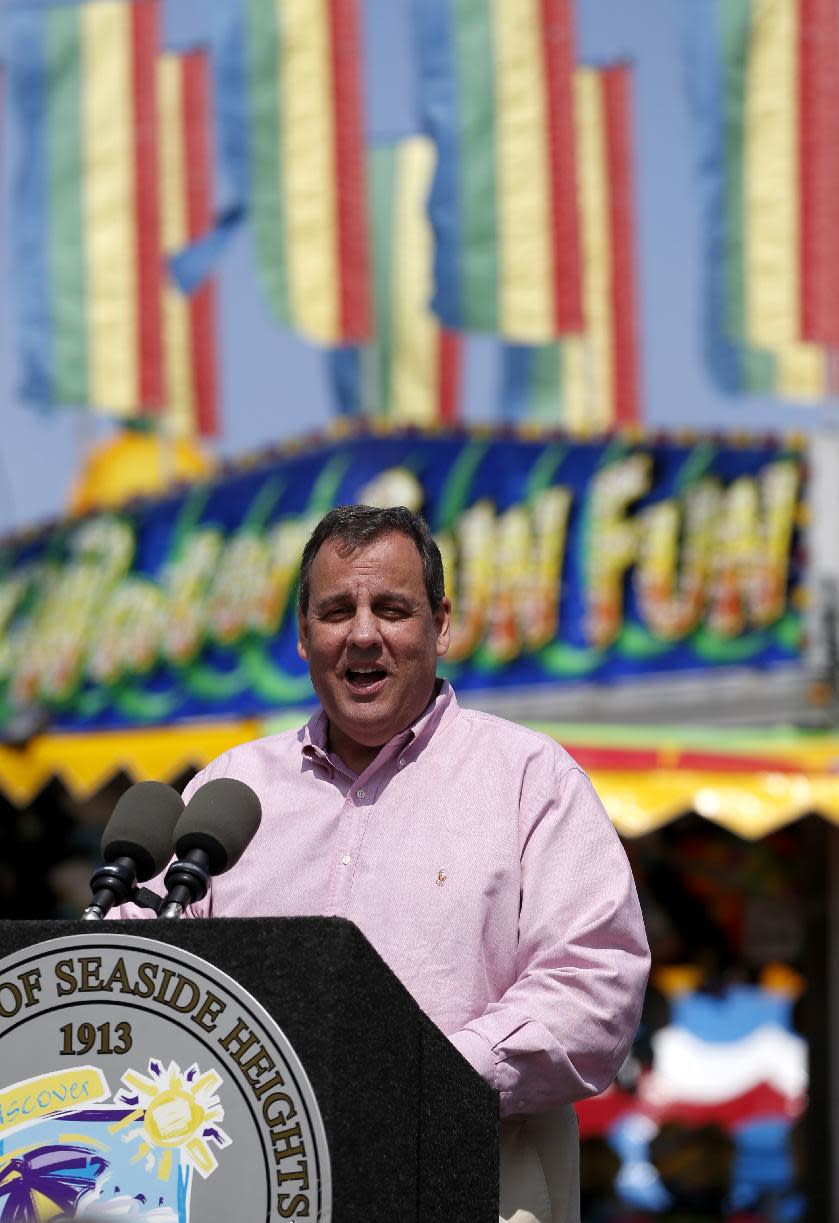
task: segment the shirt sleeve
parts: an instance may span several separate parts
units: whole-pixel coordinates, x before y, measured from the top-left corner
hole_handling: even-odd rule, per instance
[[[641,912],[628,860],[618,837],[587,776],[572,767],[552,794],[521,820],[521,886],[517,978],[500,999],[450,1038],[464,1057],[501,1095],[501,1115],[541,1112],[602,1091],[613,1080],[630,1047],[638,1025],[649,968],[649,953]]]
[[[201,785],[214,778],[227,775],[224,755],[196,775],[183,790],[183,804],[187,804]],[[115,907],[106,915],[107,919],[125,920],[130,919],[155,920],[157,915],[150,909],[140,907],[130,902]],[[209,892],[203,900],[187,907],[181,917],[197,918],[210,916],[211,901]],[[164,881],[169,864],[162,872],[142,886],[161,897],[165,896],[167,890]]]

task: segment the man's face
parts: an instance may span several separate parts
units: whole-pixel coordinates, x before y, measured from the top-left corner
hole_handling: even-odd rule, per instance
[[[431,698],[436,671],[436,660],[448,650],[450,602],[446,598],[434,612],[429,605],[419,553],[412,540],[400,533],[391,533],[344,557],[339,553],[334,540],[325,541],[315,556],[310,573],[308,614],[299,617],[299,655],[309,663],[313,686],[329,719],[331,745],[351,767],[362,767],[374,757],[375,751],[420,714]]]

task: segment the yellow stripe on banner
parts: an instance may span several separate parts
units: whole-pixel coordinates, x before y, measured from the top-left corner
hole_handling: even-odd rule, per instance
[[[547,120],[539,0],[493,0],[494,19],[497,187],[498,191],[500,330],[506,338],[533,343],[545,342],[554,337],[552,235],[547,154]]]
[[[333,101],[328,0],[276,0],[278,21],[281,32],[281,115],[280,136],[286,207],[289,293],[294,324],[311,339],[330,344],[340,339],[340,326]]]
[[[829,359],[827,353],[818,345],[801,342],[782,346],[775,352],[776,362],[775,392],[780,396],[798,400],[819,400],[827,397],[829,393]]]
[[[562,426],[577,434],[585,434],[590,428],[587,407],[590,401],[588,372],[590,351],[585,336],[567,336],[561,343],[561,399],[562,403],[561,422]]]
[[[392,345],[389,395],[391,420],[419,424],[433,423],[437,416],[438,348],[438,324],[428,308],[432,286],[432,234],[425,207],[435,163],[435,149],[432,141],[424,137],[415,137],[402,142],[396,155],[392,249]]]
[[[746,331],[749,342],[774,350],[776,362],[775,390],[780,396],[798,400],[818,400],[829,393],[828,358],[820,346],[800,341],[800,224],[799,211],[798,0],[753,0],[747,97],[744,181],[745,223],[744,228]]]
[[[86,252],[86,269],[88,288],[89,384],[92,407],[113,414],[133,415],[138,408],[139,384],[137,341],[137,295],[131,15],[130,4],[101,2],[82,6],[83,109]]]
[[[580,68],[574,72],[574,96],[583,268],[583,312],[585,331],[581,337],[569,338],[563,342],[563,357],[569,377],[566,419],[570,427],[582,431],[595,431],[612,424],[614,396],[612,352],[613,343],[611,305],[612,289],[608,170],[602,76],[596,69]]]
[[[744,209],[746,340],[757,346],[774,347],[800,339],[798,107],[798,41],[797,0],[753,0],[747,76],[744,165]]]
[[[189,237],[188,228],[183,112],[183,65],[180,56],[167,54],[160,57],[157,64],[157,99],[160,169],[161,235],[164,252],[168,255],[184,246]],[[163,290],[164,356],[167,425],[176,436],[188,436],[193,433],[194,395],[191,354],[190,310],[189,301],[166,277]]]

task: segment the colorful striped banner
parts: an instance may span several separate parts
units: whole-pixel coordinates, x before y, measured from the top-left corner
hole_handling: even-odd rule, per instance
[[[433,238],[425,207],[434,170],[435,152],[432,141],[420,136],[372,149],[369,156],[370,231],[373,237],[373,264],[375,299],[375,340],[369,346],[335,349],[329,356],[336,405],[340,414],[389,417],[394,422],[417,424],[456,421],[458,414],[462,339],[458,334],[443,328],[428,307],[432,281]]]
[[[502,359],[501,412],[504,418],[544,420],[580,432],[595,431],[639,421],[639,386],[631,97],[631,67],[621,64],[603,68],[578,68],[574,75],[574,87],[579,204],[583,257],[584,333],[544,346],[505,345]]]
[[[251,217],[258,264],[272,309],[279,321],[328,346],[369,340],[372,330],[366,214],[361,83],[360,18],[357,0],[244,0],[239,4],[222,6],[222,23],[215,54],[220,146],[226,169]]]
[[[161,231],[164,254],[170,255],[209,232],[212,226],[213,193],[210,132],[210,88],[208,55],[200,50],[186,53],[161,55],[157,64],[158,118],[160,137]],[[213,435],[217,432],[217,380],[215,358],[216,316],[216,285],[208,279],[190,296],[186,296],[167,279],[163,300],[166,406],[166,423],[174,436]]]
[[[422,123],[437,145],[438,161],[429,207],[435,237],[434,292],[431,306],[447,327],[498,333],[518,342],[541,343],[583,328],[572,77],[575,57],[572,0],[414,0]]]
[[[833,220],[839,172],[839,45],[835,0],[681,0],[688,90],[693,117],[705,232],[706,332],[709,361],[716,380],[725,390],[775,393],[792,400],[819,401],[831,394],[839,325],[839,241]]]
[[[160,243],[155,78],[159,17],[157,0],[100,0],[96,3],[12,10],[8,15],[9,101],[16,114],[22,141],[13,199],[12,242],[25,397],[41,404],[73,404],[128,418],[163,404],[161,307],[162,263]]]

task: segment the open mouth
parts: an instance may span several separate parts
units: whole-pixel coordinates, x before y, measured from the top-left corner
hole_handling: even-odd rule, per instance
[[[352,691],[359,693],[374,693],[382,684],[387,677],[387,673],[384,669],[372,668],[348,668],[345,674],[345,680]]]

